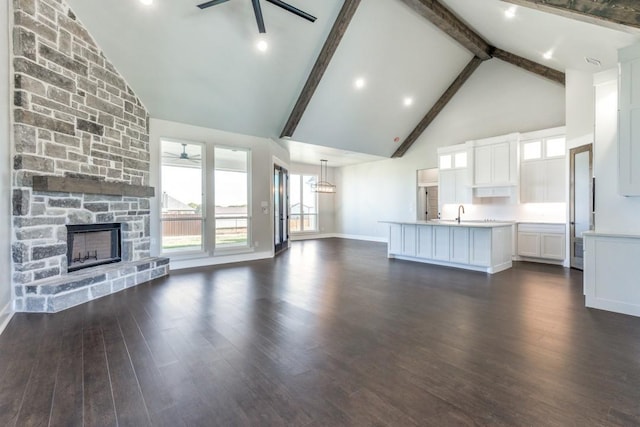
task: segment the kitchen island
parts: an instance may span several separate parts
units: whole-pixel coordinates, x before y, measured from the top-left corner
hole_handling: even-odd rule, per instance
[[[388,251],[388,257],[486,272],[492,274],[508,269],[512,267],[512,236],[513,222],[475,221],[452,221],[436,220],[432,221],[379,221],[389,224]]]

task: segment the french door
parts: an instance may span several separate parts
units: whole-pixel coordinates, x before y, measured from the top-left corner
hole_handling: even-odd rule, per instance
[[[273,183],[274,193],[274,249],[276,254],[288,248],[289,232],[289,175],[287,169],[277,165],[274,165]]]

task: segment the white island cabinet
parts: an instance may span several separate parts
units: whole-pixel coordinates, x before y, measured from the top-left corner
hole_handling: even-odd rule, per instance
[[[445,221],[416,221],[412,222],[392,221],[380,221],[389,224],[389,234],[388,257],[486,272],[493,274],[512,267],[512,233],[513,223],[507,222],[464,222],[460,223]]]

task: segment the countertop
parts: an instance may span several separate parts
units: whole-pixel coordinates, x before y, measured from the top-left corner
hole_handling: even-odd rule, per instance
[[[454,220],[441,220],[419,221],[378,221],[382,223],[398,224],[421,225],[435,225],[461,227],[484,228],[493,228],[511,226],[516,223],[513,221],[486,221],[482,220],[476,221],[462,221],[459,223]]]

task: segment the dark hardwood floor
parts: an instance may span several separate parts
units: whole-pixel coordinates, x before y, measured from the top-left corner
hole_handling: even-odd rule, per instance
[[[493,275],[386,259],[386,245],[348,240],[328,239],[293,243],[292,248],[275,259],[174,273],[170,276],[54,315],[16,314],[0,339],[0,426],[188,426],[239,425],[336,426],[343,425],[446,426],[455,425],[542,426],[640,425],[640,319],[584,308],[581,272],[539,264],[517,263],[513,269]]]

